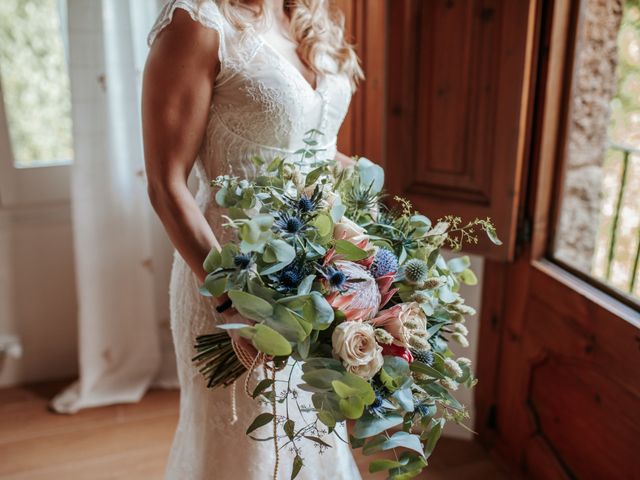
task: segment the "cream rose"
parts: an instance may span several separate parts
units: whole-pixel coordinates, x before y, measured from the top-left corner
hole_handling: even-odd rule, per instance
[[[334,356],[342,360],[343,364],[348,371],[357,375],[365,379],[370,379],[380,370],[383,364],[382,347],[376,342],[374,328],[369,324],[358,322],[345,321],[336,327],[332,335],[333,351]]]
[[[334,227],[333,235],[335,239],[343,239],[357,245],[364,240],[368,242],[368,237],[365,229],[361,227],[347,217],[343,217]]]

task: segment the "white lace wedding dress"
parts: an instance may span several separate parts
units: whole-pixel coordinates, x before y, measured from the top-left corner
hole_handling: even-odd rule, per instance
[[[336,135],[346,113],[351,97],[349,78],[341,74],[319,75],[315,90],[293,65],[251,28],[239,32],[224,18],[213,0],[171,0],[163,9],[149,35],[149,45],[171,21],[175,9],[180,8],[189,13],[193,20],[217,31],[220,38],[219,56],[221,67],[215,82],[206,135],[195,167],[200,182],[196,199],[221,243],[229,240],[221,226],[221,213],[212,197],[209,180],[220,174],[232,173],[239,176],[251,176],[256,174],[251,158],[256,154],[266,158],[290,155],[302,146],[305,132],[315,128],[325,134],[319,138],[326,157],[334,157],[336,152]],[[168,463],[166,478],[173,480],[264,480],[272,478],[275,454],[272,442],[253,441],[245,435],[246,428],[256,415],[268,408],[247,397],[239,383],[236,394],[238,421],[233,421],[231,388],[207,390],[204,380],[191,362],[195,335],[212,332],[216,320],[212,304],[198,293],[199,282],[177,253],[174,259],[170,289],[172,326],[181,388],[180,417]],[[313,442],[306,442],[303,452],[305,466],[297,478],[314,480],[361,479],[348,445],[332,436],[327,438],[334,446],[320,454]],[[294,455],[287,447],[280,451],[280,479],[290,479]],[[263,437],[269,436],[269,426],[255,432]],[[311,405],[310,397],[303,393],[300,404]],[[294,372],[294,385],[300,374],[298,366]],[[346,432],[340,428],[340,437],[347,439]],[[279,376],[289,375],[286,368]]]

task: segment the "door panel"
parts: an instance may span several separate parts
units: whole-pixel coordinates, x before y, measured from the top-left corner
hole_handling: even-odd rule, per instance
[[[345,17],[346,37],[355,47],[365,74],[365,80],[360,82],[353,98],[349,111],[341,128],[338,140],[338,150],[349,156],[356,155],[366,157],[384,166],[385,93],[386,61],[385,45],[387,0],[334,0],[334,4],[342,11]]]
[[[640,377],[634,367],[640,360],[637,312],[621,307],[622,317],[593,301],[577,289],[561,280],[564,275],[555,265],[541,263],[524,272],[516,269],[506,276],[504,288],[515,289],[526,287],[527,295],[522,309],[518,311],[518,301],[506,304],[499,366],[496,427],[499,451],[532,478],[578,478],[583,479],[626,478],[640,466],[637,454],[637,440],[640,436]],[[546,466],[540,471],[540,460]]]
[[[539,69],[537,74],[536,109],[532,124],[532,141],[520,217],[533,219],[532,237],[522,243],[514,262],[487,262],[479,350],[480,381],[477,392],[478,426],[482,440],[528,479],[636,479],[640,468],[640,457],[637,453],[640,434],[640,378],[637,368],[640,363],[640,314],[637,305],[623,303],[587,278],[577,276],[552,260],[550,239],[555,227],[555,205],[566,149],[566,125],[572,102],[571,89],[574,53],[580,16],[580,1],[542,2],[540,14],[541,24]],[[493,293],[496,289],[502,292],[497,298]]]
[[[431,1],[396,0],[389,12],[389,52],[388,103],[389,113],[387,161],[391,193],[408,197],[418,208],[436,219],[452,213],[468,219],[492,216],[505,245],[502,249],[490,248],[488,241],[470,247],[470,251],[501,259],[511,258],[514,250],[516,212],[524,147],[528,140],[526,125],[533,38],[535,33],[535,0],[435,0]]]

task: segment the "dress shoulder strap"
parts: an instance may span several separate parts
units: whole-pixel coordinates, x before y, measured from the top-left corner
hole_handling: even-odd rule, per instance
[[[187,12],[193,20],[198,22],[204,26],[217,31],[220,37],[219,58],[221,62],[226,55],[225,26],[226,21],[219,9],[214,0],[169,0],[163,7],[148,36],[147,42],[150,47],[157,36],[165,27],[171,23],[175,10],[179,8]]]

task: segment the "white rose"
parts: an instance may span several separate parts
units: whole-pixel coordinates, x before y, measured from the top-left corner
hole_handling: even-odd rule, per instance
[[[332,336],[333,352],[334,356],[342,360],[343,364],[348,371],[357,375],[365,379],[371,379],[381,368],[383,364],[382,347],[376,342],[374,328],[369,324],[358,322],[345,321],[336,327]]]
[[[333,235],[335,239],[343,239],[357,245],[364,240],[368,241],[368,236],[364,228],[361,227],[351,220],[344,216],[334,227]]]

